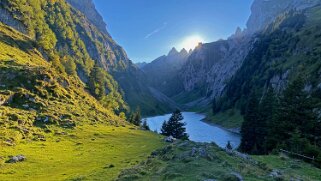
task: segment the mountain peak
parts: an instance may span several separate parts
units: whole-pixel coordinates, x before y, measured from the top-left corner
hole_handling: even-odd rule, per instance
[[[187,55],[188,53],[186,49],[184,48],[180,51],[180,55],[181,54]]]
[[[175,55],[179,53],[175,47],[173,47],[168,54],[168,56],[170,56]]]

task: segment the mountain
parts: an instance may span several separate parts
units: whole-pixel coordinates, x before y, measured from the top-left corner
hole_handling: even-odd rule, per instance
[[[190,107],[197,106],[206,106],[215,97],[219,97],[224,89],[226,82],[230,79],[240,66],[244,58],[248,53],[251,41],[250,37],[244,36],[236,38],[232,38],[211,43],[199,45],[189,57],[186,64],[181,68],[180,74],[184,90],[177,97],[179,102],[186,104]],[[185,99],[181,102],[181,97],[191,97],[191,99]]]
[[[230,81],[243,64],[244,61],[255,44],[259,33],[266,30],[272,22],[278,20],[279,15],[292,10],[297,11],[303,10],[317,5],[321,1],[317,0],[286,0],[281,2],[276,0],[255,0],[251,8],[252,12],[247,23],[247,28],[243,30],[237,28],[236,32],[226,40],[220,40],[216,42],[204,44],[197,47],[191,54],[183,65],[178,71],[178,75],[172,76],[172,79],[178,80],[175,87],[170,86],[166,88],[159,88],[159,89],[179,103],[191,108],[204,108],[211,103],[214,98],[220,98],[224,93],[225,88]],[[156,79],[152,74],[152,79]]]
[[[247,23],[247,32],[251,34],[260,31],[270,24],[274,22],[279,15],[287,11],[294,10],[300,10],[315,6],[316,5],[320,3],[320,0],[284,0],[280,1],[276,0],[255,0],[252,5],[251,10],[251,15]]]
[[[129,104],[130,108],[135,109],[139,106],[144,116],[159,113],[165,113],[176,108],[172,104],[167,101],[173,102],[168,98],[164,98],[166,96],[149,86],[146,86],[145,82],[147,81],[145,73],[135,66],[127,56],[123,48],[116,44],[112,38],[108,33],[106,29],[106,25],[102,18],[95,8],[92,0],[67,0],[73,7],[83,13],[89,21],[99,29],[104,35],[105,39],[101,38],[94,40],[100,42],[99,47],[95,47],[90,41],[86,41],[85,44],[90,53],[99,63],[106,71],[110,73],[119,84],[122,90],[125,101]],[[94,34],[94,37],[98,35]],[[100,47],[101,51],[98,51]]]
[[[134,64],[139,68],[141,69],[149,63],[144,62],[141,62]]]
[[[107,26],[102,17],[98,12],[95,7],[94,2],[93,4],[92,0],[66,0],[69,4],[84,14],[89,21],[99,29],[99,31],[103,33],[108,35],[108,30],[107,32],[106,26]]]
[[[167,96],[171,96],[173,91],[172,89],[177,86],[177,82],[176,78],[178,75],[179,71],[186,62],[190,54],[184,49],[183,49],[179,52],[174,48],[172,48],[168,54],[169,55],[164,55],[154,60],[143,67],[142,68],[143,72],[148,75],[148,80],[151,85],[162,92]]]

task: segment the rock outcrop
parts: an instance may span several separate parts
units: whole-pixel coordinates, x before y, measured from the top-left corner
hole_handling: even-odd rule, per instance
[[[228,81],[235,73],[239,69],[251,46],[251,38],[244,36],[243,37],[233,38],[228,39],[202,45],[195,49],[188,59],[187,63],[183,67],[180,74],[182,78],[185,92],[192,92],[195,90],[203,90],[200,95],[199,100],[195,100],[190,106],[193,106],[197,104],[206,104],[215,97],[220,96],[225,87],[225,86]]]
[[[251,34],[260,31],[275,20],[279,15],[287,11],[292,10],[300,10],[315,6],[316,5],[321,3],[321,1],[319,0],[266,0],[255,0],[252,5],[251,10],[251,15],[247,23],[247,33]]]
[[[67,2],[73,6],[75,8],[84,14],[88,19],[93,24],[102,32],[108,35],[107,29],[106,28],[106,24],[101,16],[96,9],[94,3],[91,1],[93,0],[67,0]]]
[[[13,17],[11,13],[7,10],[1,6],[1,3],[0,6],[0,22],[13,28],[24,34],[27,34],[28,32],[27,27],[21,22]]]

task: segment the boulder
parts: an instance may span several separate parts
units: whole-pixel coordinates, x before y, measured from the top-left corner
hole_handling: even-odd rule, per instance
[[[14,163],[21,162],[26,160],[26,157],[23,155],[18,155],[16,156],[12,156],[8,161],[7,159],[6,163]]]
[[[280,170],[274,169],[270,172],[269,176],[276,179],[281,178],[282,178],[282,174]]]
[[[172,143],[177,139],[172,136],[169,136],[164,139],[166,143],[167,142]]]

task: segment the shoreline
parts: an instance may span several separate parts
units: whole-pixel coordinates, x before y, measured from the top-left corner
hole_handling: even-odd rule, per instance
[[[213,126],[215,126],[230,132],[238,135],[241,135],[240,130],[240,128],[227,128],[219,124],[214,123],[208,120],[206,116],[205,118],[201,120],[201,121]]]

